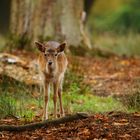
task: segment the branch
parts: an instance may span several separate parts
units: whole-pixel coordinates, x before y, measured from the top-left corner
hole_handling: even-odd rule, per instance
[[[56,125],[68,122],[71,122],[76,120],[88,118],[89,116],[88,114],[84,113],[76,113],[75,115],[67,116],[65,116],[65,117],[53,120],[47,120],[40,122],[34,123],[23,125],[18,126],[12,125],[0,125],[0,131],[19,131],[17,132],[21,131],[32,130],[43,127],[43,126],[47,127],[51,125]]]

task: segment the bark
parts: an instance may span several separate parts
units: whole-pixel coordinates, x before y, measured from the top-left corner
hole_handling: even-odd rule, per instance
[[[69,116],[68,116],[54,120],[46,120],[41,122],[35,123],[24,125],[19,126],[7,125],[0,125],[0,131],[21,131],[32,130],[43,127],[43,126],[47,127],[51,125],[56,125],[68,122],[71,122],[76,120],[88,118],[88,115],[84,113],[77,113],[77,114]]]
[[[10,29],[11,33],[16,33],[16,28],[17,30],[16,26],[17,28],[17,22],[18,12],[17,11],[18,7],[17,9],[18,5],[18,0],[12,0],[11,3],[11,10],[10,14],[11,12],[10,21]]]
[[[51,40],[62,41],[67,40],[68,44],[74,46],[74,47],[78,46],[82,46],[91,47],[90,41],[85,33],[84,27],[83,24],[82,15],[84,7],[84,1],[78,0],[47,0],[37,0],[33,1],[29,0],[14,0],[12,1],[11,10],[11,23],[10,27],[11,31],[12,34],[22,38],[26,36],[32,43],[31,42],[32,47],[35,40]]]

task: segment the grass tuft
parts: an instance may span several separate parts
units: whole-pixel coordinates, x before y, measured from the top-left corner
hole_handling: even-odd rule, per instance
[[[123,96],[121,99],[121,100],[125,107],[126,106],[130,111],[134,111],[132,110],[136,111],[140,111],[140,88],[137,89],[129,91],[131,93],[127,93],[129,94]]]

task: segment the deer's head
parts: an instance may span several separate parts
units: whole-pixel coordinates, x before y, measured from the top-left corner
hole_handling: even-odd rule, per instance
[[[56,70],[57,66],[57,57],[64,51],[66,44],[66,43],[59,44],[58,42],[52,41],[48,41],[48,42],[44,44],[39,42],[35,42],[36,45],[38,49],[42,54],[46,61],[46,69],[48,72],[52,72]]]

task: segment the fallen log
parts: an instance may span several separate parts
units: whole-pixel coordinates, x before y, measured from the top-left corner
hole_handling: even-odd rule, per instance
[[[19,131],[17,132],[29,130],[34,130],[38,128],[51,126],[54,125],[62,124],[68,122],[70,122],[81,119],[85,119],[89,117],[89,115],[85,113],[76,113],[76,114],[68,116],[63,117],[58,119],[51,120],[47,120],[40,122],[34,123],[23,125],[18,126],[12,125],[0,125],[0,131]]]

